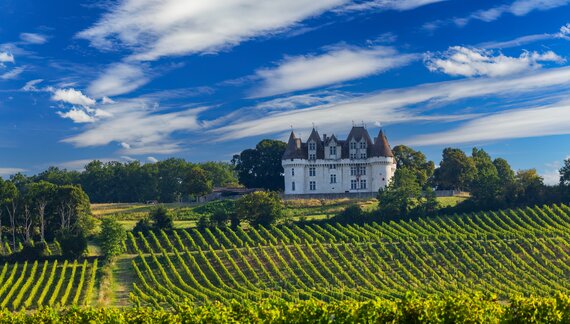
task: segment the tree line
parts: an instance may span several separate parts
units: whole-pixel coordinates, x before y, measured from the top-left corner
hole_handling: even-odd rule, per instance
[[[127,203],[154,201],[165,203],[184,201],[194,197],[210,193],[213,187],[236,186],[238,182],[234,174],[233,166],[228,163],[219,162],[192,163],[178,158],[171,158],[159,162],[143,164],[137,161],[123,163],[114,161],[105,163],[98,160],[91,161],[85,167],[83,171],[73,171],[55,167],[51,167],[40,173],[29,177],[22,174],[17,174],[10,179],[22,183],[34,183],[45,181],[57,185],[79,185],[86,193],[92,202],[99,203],[128,202]]]

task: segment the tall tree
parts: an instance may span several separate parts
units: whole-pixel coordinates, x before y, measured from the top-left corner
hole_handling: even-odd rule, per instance
[[[2,205],[4,205],[9,217],[10,225],[12,236],[12,246],[15,250],[16,242],[16,219],[20,194],[15,184],[10,181],[5,181],[2,196]]]
[[[568,158],[564,160],[564,164],[559,171],[560,177],[560,184],[563,185],[570,185],[570,158]]]
[[[40,227],[40,239],[43,243],[45,241],[46,207],[54,198],[54,194],[56,190],[56,185],[43,180],[38,182],[30,184],[27,191],[28,200],[33,207],[38,216],[38,219]]]
[[[183,180],[183,192],[187,194],[192,196],[197,197],[204,195],[212,191],[212,181],[208,177],[206,172],[202,168],[198,166],[194,166],[188,170],[186,175]]]
[[[438,189],[447,189],[468,190],[470,185],[476,174],[476,169],[474,161],[468,157],[462,150],[454,148],[446,148],[443,152],[443,157],[439,168],[436,169],[434,173],[434,182]]]
[[[417,180],[415,172],[404,167],[397,169],[393,179],[388,186],[388,187],[379,191],[378,198],[379,212],[381,217],[389,218],[408,215],[419,205],[422,192],[421,187]]]
[[[249,188],[264,188],[270,190],[284,190],[283,170],[281,160],[286,148],[286,143],[275,140],[264,139],[258,143],[254,149],[246,149],[239,154],[233,157],[232,162],[237,172],[240,183]]]
[[[427,161],[426,156],[421,152],[404,145],[398,145],[392,149],[397,166],[397,168],[405,168],[415,173],[417,179],[419,184],[423,187],[427,184],[428,179],[432,176],[434,172],[435,166],[433,161]]]
[[[483,149],[473,148],[471,158],[475,166],[475,174],[470,185],[471,196],[480,204],[484,204],[488,206],[494,206],[497,202],[500,192],[501,187],[497,168],[495,166],[491,158]]]

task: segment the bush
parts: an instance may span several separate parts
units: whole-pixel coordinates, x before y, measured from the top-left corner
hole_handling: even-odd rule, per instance
[[[23,249],[14,256],[15,259],[20,260],[35,260],[51,255],[51,252],[47,243],[45,242],[39,242],[35,244],[32,242],[27,242],[23,244]]]
[[[58,240],[61,251],[62,256],[67,258],[74,259],[83,256],[87,249],[87,245],[88,245],[86,237],[82,231],[78,232],[65,231],[60,233],[57,240]]]
[[[337,214],[334,218],[335,221],[345,223],[349,223],[362,222],[365,214],[359,205],[351,205],[343,210],[341,213]]]
[[[236,214],[238,219],[243,220],[248,220],[253,225],[262,225],[266,226],[274,223],[283,218],[284,214],[283,212],[284,208],[282,200],[276,192],[254,192],[244,196],[236,201]]]
[[[152,230],[153,225],[149,217],[144,217],[138,221],[133,229],[133,232],[140,232],[147,233],[151,230]]]
[[[201,216],[198,221],[196,226],[201,229],[202,229],[212,226],[211,221],[209,216],[203,215],[205,216]]]
[[[158,206],[150,212],[150,217],[153,223],[153,229],[158,230],[171,230],[174,228],[173,217],[166,207],[162,206]]]
[[[111,258],[118,255],[124,252],[124,246],[122,243],[127,238],[126,232],[122,225],[114,218],[106,218],[102,220],[101,231],[99,235],[99,240],[101,245],[101,249],[106,258]]]

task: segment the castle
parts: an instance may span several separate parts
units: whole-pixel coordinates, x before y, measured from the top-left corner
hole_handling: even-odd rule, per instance
[[[305,144],[292,131],[289,139],[286,150],[282,158],[282,165],[284,169],[285,189],[285,195],[330,194],[359,193],[374,193],[387,185],[395,173],[396,165],[393,153],[385,136],[381,130],[373,142],[364,126],[353,126],[346,140],[339,140],[332,134],[329,138],[325,133],[322,138],[314,128]]]

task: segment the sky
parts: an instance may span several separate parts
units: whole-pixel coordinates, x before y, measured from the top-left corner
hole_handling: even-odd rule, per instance
[[[321,133],[344,138],[353,125],[365,125],[374,137],[382,127],[392,145],[405,144],[421,151],[438,164],[444,147],[458,147],[469,153],[473,147],[482,147],[494,157],[505,157],[515,169],[536,168],[548,184],[557,182],[557,170],[570,152],[570,0],[225,0],[194,1],[186,0],[1,0],[0,5],[0,176],[6,177],[16,172],[34,174],[52,166],[80,170],[89,160],[153,162],[175,156],[192,161],[230,161],[232,156],[266,138],[286,140],[292,128],[305,141],[313,126]]]

